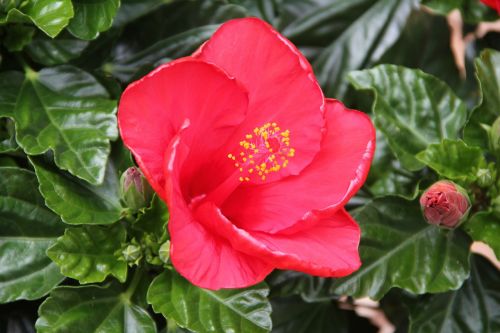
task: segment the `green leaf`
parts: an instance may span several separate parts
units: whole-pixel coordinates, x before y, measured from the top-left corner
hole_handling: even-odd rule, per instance
[[[69,21],[73,16],[73,8],[71,0],[28,0],[21,3],[18,8],[13,8],[9,10],[7,15],[4,19],[0,17],[0,25],[9,22],[22,23],[31,22],[50,37],[54,37],[60,33],[63,28],[67,26]]]
[[[167,270],[154,279],[148,291],[147,298],[154,311],[162,314],[170,320],[174,320],[178,325],[197,333],[208,332],[268,332],[271,328],[271,307],[267,299],[269,289],[263,283],[246,289],[230,289],[214,291],[199,288],[190,284],[189,282],[173,271]]]
[[[0,106],[0,116],[11,116],[16,122],[16,137],[19,144],[27,154],[34,155],[42,154],[51,148],[54,152],[56,165],[93,184],[101,184],[104,178],[106,162],[110,151],[110,141],[117,138],[116,116],[116,102],[108,99],[107,91],[89,74],[71,66],[61,66],[52,68],[46,68],[37,73],[29,72],[24,81],[17,96],[13,109],[7,108],[12,105],[10,98],[6,107]]]
[[[428,145],[427,149],[416,155],[418,160],[435,170],[441,176],[448,179],[455,180],[472,182],[477,179],[476,172],[482,166],[486,166],[487,163],[480,148],[469,146],[460,140],[452,140],[444,139],[441,143]]]
[[[73,3],[75,14],[68,27],[68,30],[75,36],[81,39],[90,40],[97,38],[100,32],[102,32],[110,28],[119,6],[120,6],[120,0],[95,0],[91,1],[85,0],[73,0]]]
[[[474,256],[472,261],[471,276],[459,290],[441,294],[431,295],[421,300],[410,312],[410,333],[419,333],[435,332],[446,333],[474,333],[478,332],[491,333],[500,331],[500,316],[498,310],[500,306],[500,296],[498,289],[500,282],[500,276],[497,269],[490,264],[487,260],[479,256]]]
[[[36,190],[37,182],[35,175],[31,172],[21,169],[0,166],[0,303],[4,303],[22,299],[37,299],[43,296],[61,282],[64,278],[59,272],[57,267],[45,254],[46,250],[64,230],[63,226],[58,217],[44,206],[43,199]]]
[[[89,44],[89,42],[68,37],[66,34],[62,34],[54,39],[39,37],[34,38],[31,43],[27,46],[26,50],[33,61],[48,66],[64,64],[80,56]]]
[[[58,287],[51,292],[50,297],[39,307],[39,318],[36,323],[37,333],[114,333],[123,332],[146,333],[156,333],[156,325],[148,312],[134,301],[133,281],[126,291],[121,285],[115,284],[105,287],[96,286],[66,287]]]
[[[480,87],[481,97],[481,101],[478,106],[474,109],[472,114],[464,131],[464,139],[469,144],[479,146],[483,148],[488,148],[488,133],[480,126],[483,124],[491,126],[497,117],[500,117],[500,52],[492,50],[485,50],[475,62],[476,68],[476,74]]]
[[[21,73],[13,71],[6,71],[0,73],[0,117],[9,117],[13,118],[14,116],[13,112],[15,108],[17,97],[23,83],[24,77]]]
[[[150,207],[146,209],[142,215],[140,215],[136,222],[132,225],[133,229],[144,232],[149,233],[156,235],[161,239],[162,234],[166,233],[167,229],[166,226],[169,219],[169,212],[168,208],[164,202],[155,194]]]
[[[15,140],[15,126],[13,121],[9,119],[5,118],[0,120],[0,153],[10,152],[15,151],[18,147],[17,143]]]
[[[429,144],[438,143],[444,138],[456,139],[467,118],[467,110],[465,105],[449,88],[446,84],[434,77],[420,71],[392,65],[381,65],[369,70],[351,72],[349,79],[357,90],[371,90],[375,95],[373,109],[376,127],[385,134],[390,146],[405,168],[412,171],[422,169],[424,164],[417,160],[415,155],[426,148]]]
[[[290,297],[286,298],[281,298],[273,299],[272,303],[273,311],[272,315],[273,327],[272,333],[286,333],[290,332],[297,333],[329,333],[333,332],[338,333],[348,333],[348,326],[347,319],[344,313],[338,309],[336,303],[330,301],[326,302],[308,303],[297,297]]]
[[[117,175],[112,162],[108,163],[103,183],[98,186],[94,186],[84,181],[78,179],[44,162],[43,159],[32,157],[30,159],[40,183],[40,191],[45,199],[47,206],[61,216],[62,220],[66,223],[71,224],[110,224],[115,222],[120,219],[123,210],[119,200],[119,183]]]
[[[122,26],[144,15],[156,10],[160,6],[168,3],[173,0],[121,0],[121,4],[113,24],[116,26]]]
[[[493,250],[497,258],[500,258],[500,217],[493,212],[480,211],[474,215],[464,224],[464,228],[474,241],[481,241],[489,245]]]
[[[22,51],[27,44],[29,44],[35,32],[35,28],[28,26],[17,24],[10,26],[7,30],[7,32],[3,42],[9,52]]]
[[[154,66],[160,62],[164,62],[190,54],[194,51],[205,41],[212,35],[218,26],[216,25],[208,25],[186,31],[159,41],[147,48],[139,52],[104,65],[104,69],[122,81],[127,82],[140,75],[152,70]]]
[[[362,265],[358,271],[347,277],[335,280],[331,289],[332,293],[357,297],[368,296],[379,300],[391,287],[399,287],[416,294],[444,292],[453,289],[457,289],[469,275],[469,253],[470,239],[460,230],[448,231],[426,223],[421,214],[418,200],[408,201],[399,197],[386,197],[375,200],[356,212],[354,217],[361,227],[362,233],[360,248],[360,253]]]
[[[422,179],[420,175],[416,175],[401,168],[401,164],[396,158],[390,149],[387,140],[382,133],[377,133],[375,154],[372,163],[366,184],[373,196],[377,197],[389,195],[397,195],[409,198],[415,197],[418,192],[419,184]]]
[[[66,229],[64,235],[58,238],[56,242],[47,250],[47,255],[60,267],[62,275],[78,280],[81,284],[97,282],[102,282],[110,274],[114,276],[121,282],[125,282],[127,275],[127,262],[118,260],[114,253],[121,249],[122,243],[125,243],[127,235],[125,228],[119,223],[109,227],[101,226],[89,226],[70,228]]]
[[[442,15],[446,15],[450,13],[453,9],[459,9],[465,22],[472,24],[487,21],[493,21],[498,18],[498,14],[494,10],[477,0],[422,0],[423,4],[431,9],[436,12]]]
[[[318,80],[322,86],[326,95],[331,97],[340,98],[344,95],[348,87],[345,77],[348,72],[372,65],[379,60],[382,56],[397,40],[412,9],[417,6],[418,0],[381,0],[377,1],[367,0],[337,0],[327,6],[323,6],[288,26],[284,31],[285,35],[292,38],[300,32],[304,33],[315,26],[322,30],[326,24],[342,25],[342,29],[331,44],[323,51],[313,63]],[[351,19],[344,19],[350,15]]]

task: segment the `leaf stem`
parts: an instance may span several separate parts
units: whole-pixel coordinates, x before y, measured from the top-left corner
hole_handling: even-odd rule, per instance
[[[130,299],[135,292],[144,274],[144,269],[140,267],[138,267],[135,271],[131,281],[126,291],[122,294],[124,298],[130,301]]]

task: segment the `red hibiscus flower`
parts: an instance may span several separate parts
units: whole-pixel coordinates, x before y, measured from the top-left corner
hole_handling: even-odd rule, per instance
[[[481,0],[481,2],[490,7],[494,9],[500,14],[500,0]]]
[[[118,120],[123,141],[133,153],[139,166],[159,196],[168,203],[171,216],[168,226],[171,239],[171,260],[178,272],[196,285],[211,289],[244,287],[260,282],[275,268],[296,270],[319,276],[333,277],[346,276],[360,267],[358,248],[360,234],[359,227],[342,207],[364,182],[373,156],[375,132],[370,119],[363,113],[347,109],[338,101],[324,97],[307,60],[291,43],[266,23],[254,17],[228,21],[193,55],[163,65],[127,88],[120,101]]]

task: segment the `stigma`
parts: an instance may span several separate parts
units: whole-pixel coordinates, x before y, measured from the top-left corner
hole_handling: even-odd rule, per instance
[[[233,161],[235,167],[239,170],[241,174],[239,178],[239,182],[247,182],[251,180],[260,180],[265,181],[269,174],[278,172],[287,167],[289,163],[289,159],[295,156],[295,149],[290,146],[290,133],[289,129],[283,130],[274,122],[268,122],[261,126],[254,129],[252,133],[246,134],[243,140],[239,142],[240,150],[237,154],[230,153],[226,156]]]

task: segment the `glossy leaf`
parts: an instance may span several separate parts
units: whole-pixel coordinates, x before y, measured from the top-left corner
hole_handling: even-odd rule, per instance
[[[0,167],[0,303],[23,299],[37,299],[43,296],[62,281],[64,277],[60,274],[58,268],[45,254],[46,250],[64,230],[63,225],[59,218],[44,206],[43,199],[36,190],[37,182],[35,175],[31,172],[22,169],[7,167]]]
[[[194,286],[175,272],[167,270],[154,279],[148,291],[147,299],[155,312],[160,313],[170,320],[174,320],[178,325],[194,332],[225,332],[229,331],[240,332],[268,332],[271,328],[271,306],[267,299],[269,290],[263,283],[247,289],[230,289],[214,291],[199,288]]]
[[[12,116],[16,121],[17,141],[27,154],[34,155],[42,154],[51,148],[54,152],[56,164],[61,168],[69,171],[73,174],[93,184],[102,183],[104,176],[106,163],[110,149],[110,141],[117,137],[116,119],[114,115],[116,111],[116,102],[109,100],[106,90],[89,74],[71,66],[63,66],[52,68],[46,68],[37,73],[31,72],[26,77],[19,92],[13,109],[1,110],[0,116]]]
[[[419,170],[425,165],[417,160],[415,155],[426,148],[429,144],[438,143],[444,138],[456,139],[467,118],[467,110],[465,104],[451,91],[447,85],[436,78],[420,71],[392,65],[381,65],[372,69],[350,73],[350,80],[357,90],[371,90],[375,96],[373,107],[376,127],[385,134],[391,148],[402,163],[403,167],[409,170]]]
[[[476,145],[484,148],[488,148],[488,133],[482,128],[482,124],[491,126],[497,117],[500,117],[500,52],[492,50],[485,50],[475,62],[476,68],[476,75],[480,84],[481,100],[480,104],[474,109],[471,117],[464,131],[464,140],[471,145]]]
[[[110,224],[115,222],[120,219],[123,210],[119,200],[119,187],[118,176],[114,170],[113,163],[109,162],[102,185],[94,186],[88,183],[61,171],[45,162],[40,158],[34,157],[30,159],[40,183],[40,191],[45,199],[47,206],[61,216],[62,220],[66,223],[71,224]]]
[[[443,177],[453,180],[467,181],[471,182],[477,179],[476,173],[479,168],[487,164],[482,151],[479,147],[473,147],[469,146],[460,140],[445,140],[438,144],[431,144],[423,151],[417,155],[417,159],[430,167]]]
[[[350,295],[356,297],[368,296],[379,300],[391,287],[399,287],[416,294],[444,292],[450,290],[459,288],[469,273],[469,251],[470,239],[460,230],[450,231],[428,224],[423,220],[418,201],[408,201],[399,197],[384,197],[376,200],[357,211],[354,215],[355,220],[360,224],[362,235],[360,250],[362,265],[358,271],[347,277],[335,280],[330,291],[340,295]]]
[[[6,71],[0,73],[0,117],[8,117],[13,118],[17,97],[23,83],[24,77],[21,73],[13,71]]]
[[[125,282],[127,275],[127,263],[118,259],[115,253],[121,249],[122,243],[125,243],[127,234],[123,225],[116,224],[110,227],[89,226],[70,228],[66,229],[64,235],[58,238],[56,242],[47,250],[47,255],[60,267],[62,275],[78,280],[81,284],[85,283],[102,282],[110,274],[114,276],[121,282]]]
[[[290,332],[299,333],[329,333],[333,332],[338,333],[345,333],[349,332],[346,318],[344,313],[340,311],[335,303],[330,301],[313,303],[307,303],[298,297],[289,297],[287,298],[280,298],[272,300],[273,311],[272,315],[273,323],[273,333],[286,333]]]
[[[3,20],[0,16],[0,24],[7,22],[15,22],[19,23],[30,22],[34,23],[37,27],[51,37],[55,37],[66,26],[74,14],[71,0],[30,0],[24,1],[16,8],[13,8],[8,11],[7,16]]]
[[[481,211],[472,216],[466,223],[464,226],[464,228],[472,238],[476,241],[481,241],[489,245],[493,250],[497,258],[500,258],[500,217],[496,215],[493,212]]]
[[[418,0],[381,0],[377,1],[365,0],[338,0],[326,6],[318,8],[315,12],[308,15],[293,23],[294,30],[305,29],[312,25],[320,23],[340,21],[344,26],[341,33],[337,37],[318,57],[313,64],[317,76],[326,96],[340,98],[345,94],[347,87],[346,74],[351,71],[372,65],[379,60],[382,56],[397,40],[412,9],[417,6]],[[356,14],[355,19],[342,21],[342,18],[350,12]],[[285,32],[291,31],[290,25]],[[288,32],[292,35],[298,32]]]
[[[26,51],[35,62],[48,66],[60,65],[68,62],[80,56],[89,44],[89,42],[68,37],[64,34],[62,34],[54,39],[38,37],[34,38],[31,43],[27,46]]]
[[[60,287],[53,290],[48,298],[39,308],[39,318],[36,323],[36,328],[38,333],[116,333],[123,332],[146,333],[156,333],[156,324],[146,310],[138,305],[134,300],[135,287],[131,284],[128,289],[124,289],[122,285],[114,284],[103,287],[93,285],[76,287]]]
[[[478,332],[491,333],[500,331],[500,295],[498,289],[500,282],[500,276],[497,269],[490,264],[487,260],[479,256],[473,257],[470,277],[459,290],[440,294],[432,295],[425,298],[410,311],[410,333],[425,333],[429,332],[452,333],[458,332],[465,333],[474,333]]]
[[[68,27],[68,30],[75,36],[81,39],[88,40],[95,39],[102,32],[110,28],[119,6],[120,6],[120,0],[95,0],[91,1],[83,0],[73,0],[74,10],[75,14]]]

